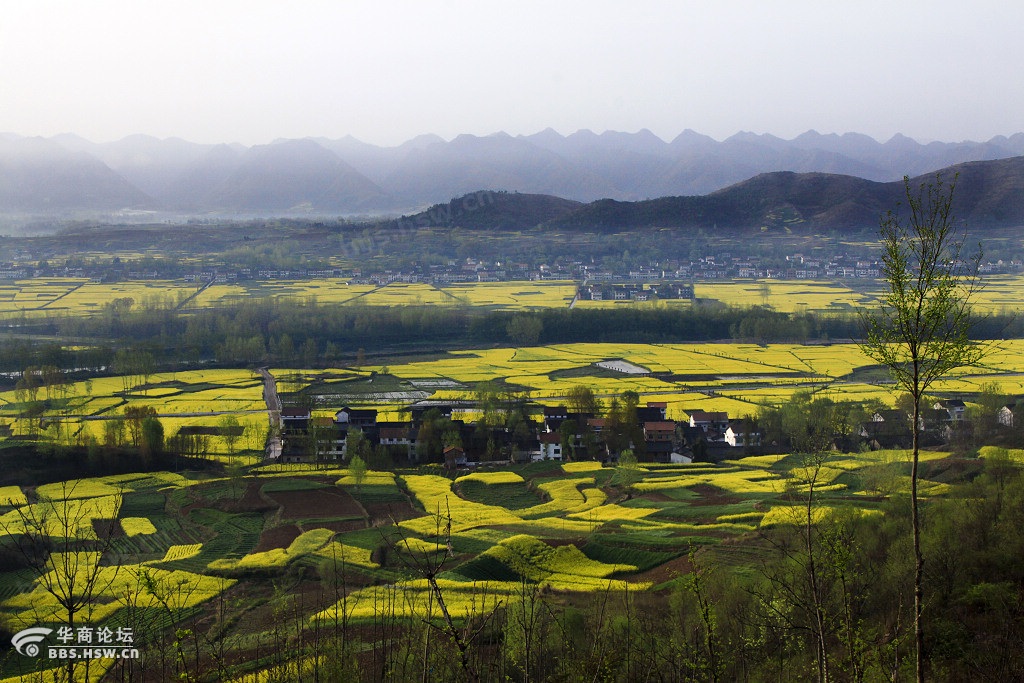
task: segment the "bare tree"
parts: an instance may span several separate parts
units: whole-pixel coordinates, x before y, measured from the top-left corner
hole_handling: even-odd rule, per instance
[[[430,603],[439,609],[442,623],[437,625],[430,617],[429,610],[424,622],[426,626],[446,636],[457,649],[461,674],[466,680],[479,681],[481,677],[473,652],[491,620],[502,605],[502,601],[496,599],[488,612],[485,595],[481,595],[481,610],[476,619],[467,614],[461,629],[446,602],[444,589],[438,579],[448,562],[455,554],[451,544],[452,532],[452,518],[446,502],[446,511],[442,514],[439,508],[434,515],[436,526],[434,548],[427,550],[414,550],[409,548],[408,539],[396,521],[392,519],[394,536],[382,536],[386,544],[403,562],[406,567],[425,579],[429,589]],[[424,656],[425,667],[428,658]]]
[[[947,187],[938,175],[934,182],[924,183],[915,191],[905,176],[904,181],[909,217],[905,219],[891,211],[881,221],[882,271],[886,286],[879,310],[866,318],[866,340],[860,344],[864,353],[888,369],[898,388],[910,394],[913,400],[911,494],[913,543],[915,559],[915,628],[917,681],[924,681],[923,574],[918,492],[919,426],[923,395],[934,383],[955,369],[976,364],[984,354],[984,347],[970,342],[971,313],[970,304],[980,285],[978,276],[981,252],[964,260],[963,233],[956,228],[952,209],[956,178]]]
[[[64,619],[64,626],[72,630],[81,619],[88,621],[101,596],[114,584],[120,565],[103,566],[100,559],[112,548],[114,527],[117,517],[117,507],[111,512],[102,508],[109,501],[104,498],[81,498],[76,495],[77,482],[61,482],[54,494],[17,508],[10,522],[0,521],[1,538],[15,547],[35,577],[35,584],[56,603],[57,609],[50,614],[44,610],[39,616],[44,620]],[[66,669],[69,680],[74,680],[76,662],[69,659]],[[107,524],[95,524],[102,518]],[[113,496],[119,500],[123,493]]]

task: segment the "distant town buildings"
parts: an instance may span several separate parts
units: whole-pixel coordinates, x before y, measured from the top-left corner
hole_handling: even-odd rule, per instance
[[[343,279],[354,284],[426,283],[439,284],[536,280],[579,281],[578,297],[582,299],[607,300],[693,299],[693,282],[703,281],[771,279],[794,280],[850,280],[879,278],[882,272],[876,258],[858,254],[840,254],[827,258],[812,258],[796,252],[768,263],[759,256],[727,253],[685,259],[671,258],[655,263],[605,267],[570,257],[552,262],[502,262],[473,257],[441,263],[419,264],[403,268],[385,267],[374,269],[366,264],[353,267],[259,268],[225,265],[191,265],[185,261],[147,259],[139,264],[112,262],[61,264],[37,260],[31,253],[23,252],[16,261],[0,264],[0,279],[20,279],[50,277],[85,278],[108,282],[124,280],[178,279],[194,283],[230,283],[257,280]],[[981,274],[1019,273],[1024,269],[1024,263],[1017,259],[996,259],[980,264]]]

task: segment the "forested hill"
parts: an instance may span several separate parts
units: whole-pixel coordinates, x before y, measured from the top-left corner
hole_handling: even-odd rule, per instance
[[[386,227],[458,227],[476,229],[518,230],[531,228],[560,219],[585,206],[579,202],[548,195],[487,191],[483,190],[452,199],[447,203],[437,204],[422,212],[382,223]]]
[[[880,215],[906,202],[903,182],[882,183],[849,176],[819,173],[772,172],[763,174],[708,195],[697,197],[668,197],[636,202],[601,200],[586,205],[548,224],[555,228],[623,229],[654,226],[716,229],[770,228],[853,229],[877,226]],[[1024,156],[1009,159],[965,163],[911,179],[911,187],[916,190],[921,183],[933,182],[939,175],[947,185],[956,179],[954,213],[958,219],[975,228],[1024,225]]]
[[[856,230],[877,227],[882,214],[906,204],[904,182],[876,182],[851,176],[821,173],[798,173],[783,171],[762,174],[705,196],[677,196],[632,202],[603,199],[586,204],[547,195],[479,191],[436,205],[423,212],[380,224],[390,227],[458,227],[472,229],[516,230],[544,226],[554,229],[594,229],[617,230],[647,227],[725,229]],[[947,185],[956,180],[954,213],[957,218],[973,228],[1024,226],[1024,156],[1007,159],[965,163],[911,179],[912,190],[939,177]]]

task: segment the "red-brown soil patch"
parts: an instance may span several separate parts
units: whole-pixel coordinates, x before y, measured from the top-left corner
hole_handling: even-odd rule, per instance
[[[634,495],[633,498],[638,499],[648,500],[652,502],[666,502],[681,503],[685,501],[673,498],[659,491],[651,491],[649,492],[645,492],[641,495]]]
[[[698,494],[699,498],[687,501],[690,505],[698,506],[705,505],[724,505],[742,502],[743,499],[729,493],[718,487],[708,484],[698,484],[687,488]]]
[[[337,485],[321,489],[294,491],[276,491],[265,495],[282,506],[282,519],[303,519],[337,517],[363,517],[363,509],[347,491]]]
[[[393,519],[398,522],[423,516],[424,512],[415,508],[408,501],[398,502],[374,503],[365,505],[366,511],[372,526],[379,522],[389,522]]]
[[[119,519],[109,520],[111,519],[92,519],[92,525],[95,533],[98,539],[117,538],[121,538],[126,535]]]
[[[289,524],[276,527],[271,529],[267,529],[262,532],[254,552],[262,552],[273,549],[280,548],[287,548],[301,533],[300,529],[294,524]]]
[[[693,566],[690,557],[685,554],[639,574],[630,575],[628,580],[645,581],[649,581],[656,585],[672,579],[678,576],[692,572]]]
[[[236,501],[224,501],[219,507],[225,511],[230,512],[263,512],[276,509],[278,506],[274,503],[268,500],[261,494],[260,490],[263,484],[262,481],[255,480],[246,483],[246,488],[242,496]]]

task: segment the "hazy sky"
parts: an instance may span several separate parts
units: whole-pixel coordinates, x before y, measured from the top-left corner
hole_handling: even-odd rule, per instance
[[[71,131],[100,143],[136,133],[206,142],[266,143],[278,137],[353,135],[363,141],[391,145],[428,131],[449,138],[461,133],[534,133],[549,126],[566,135],[578,129],[635,131],[645,127],[669,141],[687,127],[721,140],[743,129],[788,138],[812,128],[822,133],[856,131],[884,140],[899,132],[921,140],[977,140],[1024,131],[1024,3],[1001,0],[864,1],[804,0],[618,2],[594,1],[415,2],[323,0],[288,2],[213,0],[8,0],[0,17],[0,131],[46,136]]]

